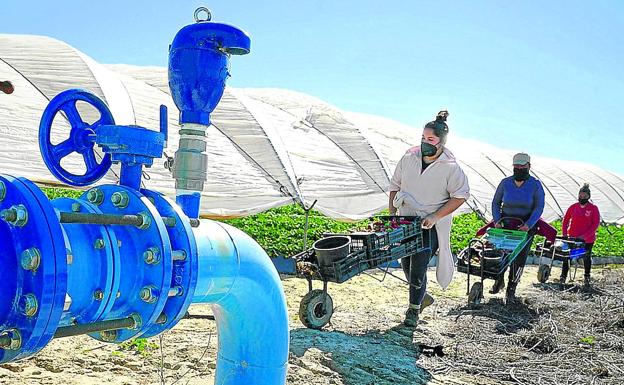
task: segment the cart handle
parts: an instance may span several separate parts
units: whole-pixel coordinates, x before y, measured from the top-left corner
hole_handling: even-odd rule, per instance
[[[501,217],[497,222],[496,220],[495,225],[502,224],[504,229],[516,230],[525,225],[525,221],[520,218],[516,217]],[[508,221],[506,220],[512,220],[512,224],[514,220],[517,225],[515,229],[505,225],[504,221]]]

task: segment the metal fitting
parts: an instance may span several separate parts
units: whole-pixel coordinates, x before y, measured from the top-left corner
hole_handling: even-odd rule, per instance
[[[146,286],[142,288],[139,294],[139,295],[141,299],[142,300],[147,303],[155,303],[158,299],[158,294],[157,289],[155,286],[151,285],[150,286]]]
[[[104,294],[102,290],[96,290],[95,292],[94,290],[93,296],[96,301],[102,301],[104,297]]]
[[[173,261],[185,261],[187,257],[186,251],[184,250],[173,250],[172,253],[172,257]]]
[[[161,259],[161,257],[160,250],[156,247],[149,247],[143,254],[143,256],[145,263],[154,265],[159,263]]]
[[[124,191],[119,191],[114,193],[111,197],[111,201],[115,207],[120,208],[125,208],[128,206],[129,202],[129,198],[128,194]]]
[[[168,293],[168,297],[173,297],[180,296],[184,293],[184,289],[180,286],[175,286],[170,288]]]
[[[0,201],[4,200],[4,199],[6,196],[6,186],[3,181],[0,181]]]
[[[74,212],[80,212],[81,210],[81,204],[77,202],[73,202],[71,206],[71,210]]]
[[[97,240],[96,238],[94,245],[95,249],[103,249],[105,247],[105,243],[103,239],[102,238],[98,238]]]
[[[72,299],[70,295],[67,293],[66,292],[64,304],[63,311],[68,311],[70,308],[72,303]]]
[[[36,296],[33,294],[27,294],[22,296],[20,300],[20,309],[22,313],[28,317],[33,317],[37,313],[38,309],[38,302]]]
[[[141,212],[138,214],[136,214],[142,218],[142,222],[140,226],[138,226],[139,229],[144,230],[149,228],[151,224],[151,218],[147,212]]]
[[[23,251],[21,255],[20,261],[21,267],[25,270],[33,271],[33,272],[37,270],[40,265],[41,259],[41,254],[38,248],[33,247]]]
[[[104,195],[102,191],[98,188],[94,188],[90,190],[89,190],[87,194],[87,200],[91,203],[97,205],[99,205],[103,203],[104,199]]]
[[[20,204],[21,205],[15,205],[8,209],[2,210],[0,213],[0,217],[9,223],[15,226],[22,227],[28,222],[28,214],[27,210],[25,206]]]
[[[175,227],[177,222],[175,217],[164,217],[162,218],[164,222],[167,227]]]
[[[13,350],[15,351],[20,349],[22,345],[22,340],[20,332],[16,329],[8,329],[4,333],[0,333],[0,349]]]
[[[100,332],[100,337],[102,341],[107,342],[115,342],[118,336],[118,334],[117,330],[107,330],[109,331],[104,331]]]
[[[134,330],[138,330],[142,328],[142,320],[141,316],[137,313],[133,313],[129,316],[133,319],[134,323],[134,326],[130,329]]]

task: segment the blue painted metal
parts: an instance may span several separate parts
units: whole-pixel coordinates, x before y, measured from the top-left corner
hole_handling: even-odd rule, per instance
[[[187,216],[191,218],[199,218],[200,208],[201,196],[200,192],[193,192],[189,191],[184,193],[178,193],[176,197],[176,202],[182,209]]]
[[[110,168],[112,163],[110,155],[105,155],[99,163],[94,150],[95,136],[94,128],[100,125],[114,124],[114,120],[107,106],[101,99],[85,90],[71,89],[62,92],[53,98],[44,111],[39,128],[39,146],[44,161],[52,174],[61,181],[70,185],[83,186],[93,183],[102,178]],[[71,129],[69,138],[54,146],[51,141],[51,131],[54,118],[61,111],[69,122]],[[72,173],[62,167],[61,160],[73,152],[81,154],[85,163],[86,172],[81,175]],[[89,124],[82,119],[75,104],[79,101],[87,103],[94,107],[102,115],[95,123]]]
[[[120,282],[120,256],[117,237],[114,232],[108,230],[106,226],[98,225],[62,224],[63,231],[65,236],[65,247],[68,252],[67,264],[68,276],[67,292],[71,300],[71,307],[64,312],[59,326],[68,326],[75,323],[80,324],[92,323],[101,319],[109,313],[115,301]],[[52,201],[52,205],[59,211],[68,212],[78,212],[96,214],[103,214],[95,205],[81,199],[59,198]],[[98,297],[101,292],[101,298]]]
[[[241,384],[284,384],[286,378],[289,338],[288,320],[285,297],[279,276],[266,253],[257,243],[246,234],[228,225],[202,219],[200,227],[193,229],[198,246],[200,275],[193,299],[194,303],[211,303],[218,326],[220,344],[215,383],[228,385]]]
[[[162,133],[149,130],[142,127],[134,126],[102,125],[95,128],[96,136],[96,142],[100,145],[106,154],[111,154],[113,163],[121,163],[121,177],[120,184],[127,186],[136,190],[140,188],[142,169],[143,165],[150,167],[153,163],[153,159],[162,157],[166,136]]]
[[[61,198],[50,202],[36,186],[26,179],[0,175],[0,210],[6,210],[0,220],[0,242],[2,255],[0,289],[0,364],[35,354],[50,341],[59,326],[83,325],[105,320],[133,319],[136,327],[91,334],[94,338],[108,342],[118,342],[139,336],[152,336],[174,327],[192,303],[211,303],[218,325],[220,346],[216,377],[217,384],[285,384],[288,353],[289,332],[285,298],[277,272],[261,247],[247,235],[231,227],[211,221],[202,221],[200,227],[191,229],[189,217],[199,217],[200,191],[178,190],[177,204],[161,194],[141,188],[142,166],[151,167],[154,158],[160,158],[167,141],[167,108],[161,105],[159,133],[135,126],[117,126],[105,102],[86,90],[66,90],[53,98],[42,116],[39,142],[43,158],[51,172],[64,183],[79,186],[91,184],[103,177],[113,163],[121,163],[120,185],[106,185],[91,189],[77,199]],[[233,26],[205,21],[184,27],[176,36],[170,48],[169,70],[172,95],[181,112],[180,122],[209,125],[211,113],[221,98],[229,72],[229,56],[249,53],[250,37]],[[77,217],[61,213],[68,212],[88,213],[95,220],[98,214],[139,216],[144,224],[136,226],[63,223]],[[59,112],[65,115],[71,126],[69,138],[56,145],[51,142],[52,123]],[[84,157],[86,172],[82,175],[74,174],[61,167],[61,159],[76,151]],[[78,101],[89,103],[100,112],[101,117],[94,123],[85,123],[76,107]],[[94,147],[97,143],[106,155],[97,163]],[[10,347],[6,345],[7,335],[18,337]]]
[[[162,312],[167,316],[166,323],[159,325],[154,325],[141,336],[150,337],[172,328],[182,319],[191,303],[196,288],[198,277],[198,264],[197,245],[188,218],[172,200],[159,193],[144,189],[141,191],[154,204],[160,215],[164,217],[175,218],[175,226],[167,228],[172,250],[178,255],[184,254],[185,260],[174,260],[171,279],[171,286],[184,288],[180,295],[168,298]]]
[[[169,84],[174,101],[180,112],[180,123],[194,123],[206,125],[210,125],[210,115],[220,100],[224,91],[226,80],[229,76],[229,55],[240,55],[247,54],[250,49],[250,38],[245,32],[228,24],[216,23],[206,21],[189,25],[181,29],[176,35],[170,47],[169,58]]]
[[[160,126],[160,133],[163,134],[164,138],[164,148],[168,147],[167,146],[168,134],[168,110],[166,106],[165,105],[161,105],[159,110]]]
[[[51,340],[62,313],[67,283],[66,256],[62,232],[54,211],[48,200],[36,186],[26,179],[0,175],[0,180],[6,188],[5,196],[0,202],[0,210],[6,210],[21,205],[28,215],[28,219],[21,225],[14,225],[0,218],[0,244],[2,248],[3,256],[0,268],[0,330],[15,329],[21,336],[21,348],[17,350],[0,349],[0,363],[8,362],[27,357],[39,351]],[[32,295],[36,308],[31,306],[32,314],[28,315],[24,300],[26,295]],[[28,253],[32,256],[35,249],[34,254],[38,255],[39,263],[28,263]]]
[[[149,222],[148,226],[143,229],[133,226],[112,225],[106,226],[114,232],[117,239],[120,258],[119,275],[120,279],[118,292],[108,294],[116,296],[113,306],[107,313],[105,319],[125,318],[133,314],[140,316],[142,325],[135,330],[120,330],[114,335],[109,334],[105,337],[98,333],[91,335],[95,338],[109,342],[120,342],[140,335],[150,329],[162,311],[168,299],[168,294],[171,287],[172,263],[171,245],[168,233],[161,217],[154,205],[144,196],[137,191],[124,186],[104,185],[98,187],[104,198],[102,203],[98,205],[98,209],[104,214],[122,214],[129,213],[145,215]],[[146,263],[145,254],[150,248],[158,254],[158,263]],[[112,202],[114,193],[125,195],[128,199],[120,208]],[[151,298],[147,301],[141,298],[141,292],[146,289],[151,289]],[[81,198],[85,200],[89,192],[85,192]]]

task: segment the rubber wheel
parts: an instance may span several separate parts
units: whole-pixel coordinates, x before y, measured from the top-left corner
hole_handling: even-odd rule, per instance
[[[483,296],[483,286],[482,282],[477,282],[472,285],[472,286],[469,293],[468,300],[469,304],[472,305],[479,305]]]
[[[316,289],[309,292],[302,298],[299,310],[299,317],[301,321],[307,328],[319,330],[329,322],[333,313],[333,300],[329,294],[324,294],[323,290]]]
[[[550,266],[546,265],[541,265],[538,270],[537,277],[539,282],[542,283],[546,283],[548,280],[550,276]]]

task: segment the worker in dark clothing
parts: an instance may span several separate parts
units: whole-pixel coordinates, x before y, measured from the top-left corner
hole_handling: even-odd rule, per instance
[[[545,194],[541,182],[530,175],[530,156],[525,153],[518,153],[513,158],[513,175],[502,180],[497,189],[492,202],[492,214],[497,227],[504,227],[501,218],[509,217],[518,218],[524,222],[517,230],[529,232],[529,240],[524,249],[519,253],[511,264],[506,296],[508,302],[515,300],[515,291],[522,274],[535,232],[535,226],[543,213]],[[505,285],[503,271],[499,276],[490,292],[494,294],[502,290]]]

